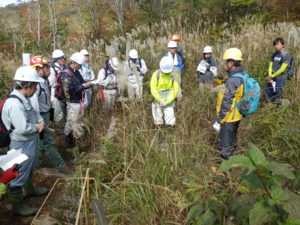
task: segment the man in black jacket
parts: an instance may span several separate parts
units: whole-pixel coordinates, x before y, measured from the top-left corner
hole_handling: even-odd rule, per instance
[[[67,148],[71,148],[75,147],[74,137],[73,134],[77,137],[80,137],[82,133],[82,124],[80,120],[83,114],[84,106],[84,89],[91,87],[91,82],[85,82],[79,71],[79,70],[84,62],[84,57],[81,53],[77,52],[70,57],[70,63],[67,67],[62,73],[62,83],[66,100],[67,106],[67,119],[64,132],[66,137]]]

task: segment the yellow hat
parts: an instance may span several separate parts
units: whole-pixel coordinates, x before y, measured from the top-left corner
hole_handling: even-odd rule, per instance
[[[240,49],[236,48],[230,48],[226,50],[223,56],[223,59],[226,60],[231,59],[239,61],[240,61],[244,60],[242,58],[242,53]]]
[[[173,35],[172,37],[172,41],[179,41],[180,39],[179,35]]]

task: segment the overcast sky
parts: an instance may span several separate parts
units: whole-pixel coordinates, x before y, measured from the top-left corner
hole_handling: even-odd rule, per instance
[[[14,3],[17,3],[17,0],[0,0],[0,7],[6,6],[6,5]]]

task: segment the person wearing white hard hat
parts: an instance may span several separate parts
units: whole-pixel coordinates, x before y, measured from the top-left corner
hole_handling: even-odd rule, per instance
[[[168,46],[168,54],[167,52],[165,56],[166,56],[172,59],[173,61],[173,66],[176,71],[176,69],[181,73],[182,71],[184,66],[181,58],[177,53],[176,51],[178,46],[177,43],[178,42],[173,41],[169,41]]]
[[[177,50],[178,46],[176,41],[169,41],[168,45],[168,49],[169,51],[165,56],[170,58],[173,62],[173,74],[177,81],[180,87],[181,83],[181,73],[184,67],[182,59],[177,52]],[[182,90],[180,89],[177,98],[179,102],[182,98]]]
[[[141,100],[142,99],[143,89],[143,82],[144,76],[147,72],[148,70],[145,62],[143,59],[139,58],[138,53],[135,49],[131,49],[129,52],[129,58],[127,62],[126,60],[125,67],[125,71],[126,71],[128,75],[128,79],[127,86],[128,96],[130,100],[134,100],[136,96],[136,98]]]
[[[52,63],[53,63],[51,68],[51,72],[49,77],[49,81],[51,86],[54,86],[56,75],[60,72],[66,68],[66,58],[62,50],[57,49],[53,51],[52,56]]]
[[[99,70],[97,81],[95,81],[99,86],[100,84],[99,99],[103,102],[102,106],[104,110],[112,110],[115,104],[115,103],[118,93],[117,75],[118,67],[121,65],[116,57],[112,57],[110,60],[106,60],[105,62],[105,66]]]
[[[52,65],[50,69],[50,75],[48,78],[51,89],[51,103],[54,110],[54,120],[55,122],[59,122],[63,119],[64,115],[64,113],[66,110],[66,105],[65,103],[60,101],[56,98],[55,97],[55,84],[57,75],[63,70],[66,69],[66,59],[65,55],[62,50],[58,49],[57,49],[53,51],[52,56]]]
[[[65,100],[67,105],[67,118],[64,132],[66,137],[66,142],[67,148],[75,148],[75,143],[74,136],[78,138],[82,135],[82,128],[83,124],[81,123],[81,119],[83,115],[84,111],[84,90],[89,88],[92,86],[91,81],[85,82],[79,71],[85,62],[85,58],[83,54],[76,52],[70,58],[70,62],[66,69],[62,71],[61,76],[62,85],[64,93]]]
[[[179,94],[180,88],[179,84],[175,78],[172,71],[173,69],[173,60],[166,56],[161,59],[160,64],[160,69],[154,72],[151,79],[150,86],[151,90],[151,94],[154,99],[152,106],[152,115],[154,120],[154,124],[159,127],[165,125],[173,131],[176,121],[174,110],[175,100]]]
[[[94,80],[95,79],[95,75],[93,71],[93,70],[89,64],[90,59],[90,55],[88,51],[85,49],[83,49],[79,52],[85,56],[85,61],[83,65],[82,63],[82,69],[81,67],[80,72],[82,76],[85,81],[86,82],[90,81],[90,82]],[[85,89],[85,100],[84,107],[87,108],[89,107],[91,103],[93,90],[92,88],[87,88],[89,89]]]
[[[200,61],[197,68],[198,75],[199,85],[200,90],[204,90],[204,88],[208,88],[210,89],[213,87],[212,82],[213,84],[213,80],[217,75],[217,68],[216,63],[213,57],[212,56],[212,47],[210,46],[205,46],[202,53],[203,53],[203,56]]]
[[[9,183],[9,200],[12,204],[12,211],[16,214],[24,216],[28,216],[34,214],[37,210],[27,205],[24,201],[24,196],[39,196],[47,193],[47,188],[34,188],[31,183],[29,188],[27,183],[37,163],[38,149],[38,139],[39,135],[45,128],[45,123],[43,119],[37,111],[32,106],[29,98],[33,96],[37,89],[37,86],[41,81],[36,71],[31,66],[24,66],[17,69],[14,79],[16,81],[13,92],[9,96],[4,105],[2,111],[2,120],[7,130],[13,130],[10,134],[11,141],[10,144],[10,149],[22,149],[22,153],[26,155],[28,159],[19,165],[19,176]]]

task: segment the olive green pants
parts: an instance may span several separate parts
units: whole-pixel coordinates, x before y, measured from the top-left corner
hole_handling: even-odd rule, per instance
[[[55,146],[54,138],[53,133],[47,129],[45,129],[43,134],[41,138],[40,136],[39,143],[39,162],[42,154],[45,154],[47,157],[56,168],[60,169],[65,167],[66,165],[65,161],[63,159],[57,150]],[[46,125],[47,126],[44,127],[49,128],[50,120],[50,113],[48,112],[46,113],[40,113],[43,118]],[[37,163],[39,164],[41,162]]]

